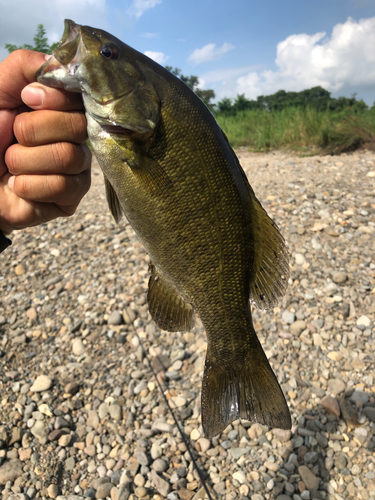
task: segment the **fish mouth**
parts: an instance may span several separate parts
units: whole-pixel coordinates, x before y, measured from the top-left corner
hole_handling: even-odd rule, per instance
[[[53,52],[52,57],[36,72],[36,80],[41,83],[52,87],[59,88],[74,92],[82,92],[83,90],[80,82],[76,75],[82,61],[87,54],[87,50],[82,41],[81,32],[81,26],[68,19],[64,20],[64,32],[59,46]]]
[[[115,121],[113,121],[108,117],[104,117],[96,114],[90,111],[89,114],[101,127],[104,131],[112,135],[115,135],[123,137],[128,137],[133,136],[139,133],[140,131],[133,128],[127,127]]]

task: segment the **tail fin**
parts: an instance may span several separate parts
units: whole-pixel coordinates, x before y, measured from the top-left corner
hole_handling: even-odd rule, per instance
[[[272,428],[291,429],[291,418],[285,398],[258,339],[255,333],[251,337],[251,351],[246,354],[242,353],[241,359],[230,364],[221,359],[213,361],[208,349],[202,385],[202,423],[204,432],[207,437],[213,437],[220,433],[233,421],[239,418],[263,424]]]

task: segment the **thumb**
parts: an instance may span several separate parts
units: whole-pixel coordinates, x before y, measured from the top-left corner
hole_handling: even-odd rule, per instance
[[[21,91],[21,100],[30,108],[37,110],[45,110],[68,111],[82,110],[84,109],[82,101],[81,94],[77,93],[67,92],[62,89],[51,88],[36,82],[28,85]]]

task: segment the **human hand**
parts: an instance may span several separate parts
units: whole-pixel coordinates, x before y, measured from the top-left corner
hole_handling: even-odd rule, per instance
[[[13,230],[40,224],[58,217],[68,217],[74,213],[80,201],[89,189],[91,180],[91,154],[86,144],[86,123],[81,96],[58,89],[53,89],[34,82],[36,70],[46,61],[46,54],[25,50],[18,50],[9,55],[0,65],[0,230],[7,234]]]

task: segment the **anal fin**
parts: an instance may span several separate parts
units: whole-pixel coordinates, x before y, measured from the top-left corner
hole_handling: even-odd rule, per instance
[[[150,268],[151,274],[149,282],[149,286],[147,299],[150,313],[153,319],[159,328],[170,332],[190,330],[194,326],[195,320],[195,314],[192,305],[185,300],[179,293],[176,288],[160,275],[151,263]]]

